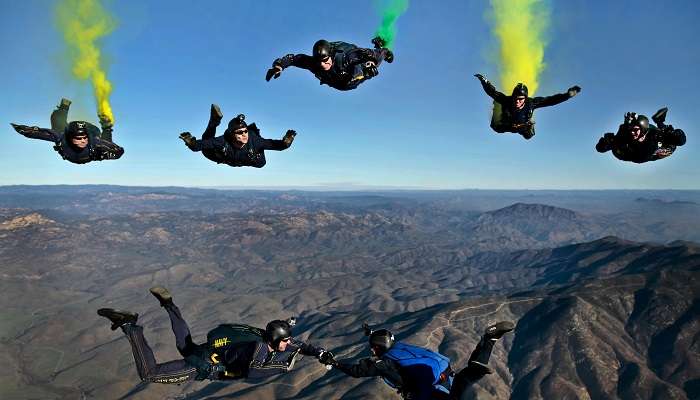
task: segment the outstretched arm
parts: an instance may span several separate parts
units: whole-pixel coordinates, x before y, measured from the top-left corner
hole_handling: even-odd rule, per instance
[[[293,338],[289,341],[291,345],[300,349],[301,353],[308,356],[319,357],[320,354],[325,351],[323,348],[317,347],[311,344]]]
[[[537,97],[533,98],[532,103],[534,108],[538,108],[556,105],[561,103],[577,95],[582,89],[578,86],[573,86],[567,90],[567,92],[545,97]]]
[[[41,128],[34,126],[19,125],[12,123],[13,128],[20,134],[28,138],[56,142],[60,140],[61,136],[60,134],[50,129],[46,128]]]
[[[355,378],[380,376],[386,378],[398,387],[403,386],[402,378],[394,366],[381,359],[375,360],[368,358],[360,359],[357,364],[342,362],[337,362],[335,367],[344,373]]]
[[[286,149],[290,147],[296,135],[296,132],[292,130],[288,130],[282,140],[266,139],[259,136],[256,139],[260,142],[255,146],[263,150],[270,150],[281,151]]]
[[[179,137],[184,141],[187,146],[191,151],[196,152],[204,150],[221,148],[223,145],[222,141],[220,137],[216,138],[207,139],[199,140],[195,139],[189,132],[183,132]]]
[[[124,149],[110,141],[95,137],[96,138],[92,138],[93,142],[92,145],[95,153],[94,158],[95,160],[118,159],[123,155]]]
[[[486,94],[488,95],[496,101],[503,104],[507,102],[508,96],[496,90],[494,86],[487,78],[480,74],[473,75],[479,80]]]
[[[313,57],[303,54],[288,54],[275,60],[272,66],[267,72],[266,77],[266,81],[269,81],[273,76],[276,80],[283,70],[291,66],[308,70],[312,70],[313,68],[314,61]]]

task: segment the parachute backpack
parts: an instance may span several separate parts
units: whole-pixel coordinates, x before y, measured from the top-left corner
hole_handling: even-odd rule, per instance
[[[453,375],[450,366],[450,360],[446,357],[438,353],[425,348],[420,347],[397,341],[391,347],[388,351],[381,356],[382,359],[389,359],[395,362],[402,368],[410,368],[414,366],[426,366],[430,367],[433,378],[432,384],[435,389],[448,393],[452,382]],[[373,332],[366,323],[363,327],[366,336],[370,336]],[[393,388],[397,388],[395,384],[385,378],[384,382]]]
[[[221,324],[207,333],[207,347],[214,353],[222,354],[231,347],[241,343],[250,342],[256,342],[263,341],[264,329],[259,328],[243,324]]]

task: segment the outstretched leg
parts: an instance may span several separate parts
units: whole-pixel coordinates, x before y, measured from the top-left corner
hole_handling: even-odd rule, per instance
[[[129,312],[105,308],[98,310],[98,315],[108,318],[112,323],[112,330],[120,326],[130,342],[135,362],[140,379],[144,381],[159,383],[172,384],[180,383],[194,379],[197,375],[197,369],[191,366],[184,360],[176,360],[164,363],[158,364],[152,350],[148,344],[143,334],[143,327],[136,325],[138,315]]]
[[[218,127],[223,117],[223,115],[218,105],[212,103],[210,113],[210,118],[207,127],[202,135],[202,140],[211,139],[215,137],[217,127]]]
[[[506,333],[514,330],[514,324],[509,321],[503,321],[486,328],[485,333],[470,356],[467,366],[457,373],[453,381],[450,393],[451,399],[458,400],[466,389],[484,376],[493,372],[488,366],[488,363],[495,343]]]
[[[218,127],[222,119],[223,115],[219,107],[215,104],[211,104],[210,117],[207,127],[202,135],[202,140],[211,139],[215,137],[217,127]],[[205,157],[213,161],[218,162],[218,158],[215,150],[203,150],[202,153]]]
[[[67,116],[71,101],[67,99],[62,98],[56,110],[53,111],[50,118],[51,122],[51,129],[56,132],[63,133],[67,124]]]
[[[149,290],[159,301],[161,305],[165,309],[169,316],[171,323],[172,330],[175,336],[177,349],[184,358],[192,355],[197,346],[192,341],[190,330],[179,309],[174,303],[170,293],[165,287],[154,287]]]

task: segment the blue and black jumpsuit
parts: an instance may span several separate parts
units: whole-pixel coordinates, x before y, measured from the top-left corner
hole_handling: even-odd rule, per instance
[[[381,377],[389,381],[392,386],[396,387],[404,398],[412,400],[459,400],[468,387],[486,375],[488,370],[484,367],[488,364],[495,342],[491,339],[483,337],[470,356],[467,366],[456,374],[449,389],[449,394],[435,388],[433,384],[434,377],[430,368],[422,369],[418,366],[407,368],[400,367],[396,361],[384,358],[365,358],[354,364],[339,362],[335,367],[346,374],[355,378],[364,377]]]

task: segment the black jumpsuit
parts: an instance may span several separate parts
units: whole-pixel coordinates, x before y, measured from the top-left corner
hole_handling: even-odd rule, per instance
[[[36,139],[54,142],[54,149],[66,160],[73,163],[79,164],[110,159],[118,159],[123,155],[124,149],[112,142],[112,127],[105,127],[102,131],[92,124],[85,122],[88,133],[88,144],[83,150],[73,146],[65,136],[64,132],[67,125],[67,118],[68,108],[60,107],[51,113],[51,129],[32,126],[18,125],[12,124],[16,131],[26,137]]]
[[[363,64],[368,61],[374,61],[377,68],[386,56],[388,50],[384,48],[380,49],[368,49],[360,48],[353,44],[342,42],[332,42],[333,65],[330,70],[324,71],[320,66],[319,61],[308,55],[302,54],[288,54],[274,61],[273,66],[278,66],[285,69],[291,66],[308,70],[312,72],[320,82],[320,84],[325,84],[338,90],[345,91],[355,89],[363,82],[371,78],[364,73]]]
[[[168,384],[176,384],[196,379],[225,380],[243,378],[263,378],[287,372],[293,367],[297,353],[314,356],[319,356],[321,349],[292,338],[284,352],[270,351],[267,343],[260,341],[237,344],[229,349],[224,354],[217,356],[216,361],[221,363],[223,368],[219,370],[210,367],[214,364],[206,345],[195,344],[192,339],[189,328],[176,305],[170,304],[164,306],[170,318],[172,328],[176,341],[176,346],[183,358],[163,363],[157,363],[154,355],[143,334],[143,326],[129,324],[121,326],[131,345],[139,377],[143,381]]]
[[[484,90],[494,101],[494,111],[490,125],[493,130],[499,133],[512,132],[521,134],[524,138],[529,139],[535,135],[535,131],[532,119],[535,109],[559,104],[571,98],[568,93],[562,93],[544,97],[527,97],[523,109],[515,109],[515,99],[496,90],[492,83],[481,81]]]

